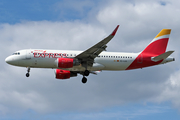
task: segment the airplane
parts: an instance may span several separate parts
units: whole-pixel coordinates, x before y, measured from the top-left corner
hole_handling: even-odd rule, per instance
[[[141,69],[145,67],[148,67],[166,63],[169,62],[175,61],[175,58],[169,56],[175,51],[167,51],[166,53],[166,48],[169,40],[169,36],[172,29],[162,29],[159,33],[149,44],[143,51],[136,53],[114,52],[106,52],[107,44],[115,35],[120,25],[118,25],[111,34],[93,46],[88,49],[84,51],[61,50],[55,50],[33,49],[28,49],[16,51],[12,55],[8,56],[5,60],[8,64],[21,67],[26,67],[27,69],[26,77],[30,77],[30,68],[50,68],[55,69],[55,79],[68,79],[71,77],[75,77],[79,74],[83,75],[82,83],[86,83],[88,78],[85,78],[91,74],[96,74],[101,71],[106,70],[113,71],[117,71],[137,69]]]

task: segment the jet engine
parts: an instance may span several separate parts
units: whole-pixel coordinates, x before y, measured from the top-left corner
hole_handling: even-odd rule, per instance
[[[71,58],[57,58],[57,66],[60,68],[72,68],[74,66],[80,65],[79,61],[75,59]]]
[[[70,71],[58,69],[55,70],[56,79],[68,79],[68,78],[77,76],[77,73],[74,73]]]

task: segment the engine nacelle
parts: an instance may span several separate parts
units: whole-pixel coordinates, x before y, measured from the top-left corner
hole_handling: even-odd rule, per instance
[[[56,79],[66,79],[70,78],[70,73],[71,75],[70,71],[58,69],[57,68],[55,73],[56,75]]]
[[[72,68],[73,66],[80,65],[79,61],[75,59],[71,58],[57,58],[57,66],[60,68]]]
[[[77,73],[68,71],[66,70],[56,69],[55,71],[56,79],[68,79],[68,78],[77,76]]]

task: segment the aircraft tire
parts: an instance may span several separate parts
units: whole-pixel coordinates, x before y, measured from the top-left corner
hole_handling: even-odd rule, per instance
[[[26,73],[26,77],[29,77],[31,75],[28,73]]]
[[[85,77],[82,78],[82,83],[86,84],[85,83],[87,82],[87,78]]]
[[[89,76],[89,73],[91,73],[87,70],[85,70],[84,73],[85,76]]]

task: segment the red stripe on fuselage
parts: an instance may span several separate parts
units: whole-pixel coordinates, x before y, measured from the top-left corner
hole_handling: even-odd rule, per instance
[[[130,65],[126,70],[135,69],[140,68],[147,67],[151,66],[156,65],[162,62],[164,60],[162,60],[155,62],[151,60],[151,57],[154,57],[159,55],[165,53],[167,45],[169,38],[164,38],[154,41],[147,46],[138,56]]]

